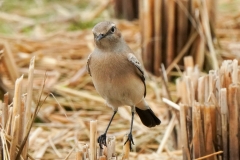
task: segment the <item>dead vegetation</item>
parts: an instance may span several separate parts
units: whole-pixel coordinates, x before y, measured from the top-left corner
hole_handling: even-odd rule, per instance
[[[94,47],[92,34],[90,29],[97,22],[105,19],[109,19],[110,15],[106,9],[111,10],[109,6],[112,2],[108,0],[104,1],[84,1],[80,2],[72,0],[68,3],[63,2],[59,3],[40,1],[29,2],[26,0],[14,10],[13,0],[6,5],[0,13],[0,17],[1,23],[0,28],[1,32],[0,37],[0,72],[1,78],[0,85],[5,87],[3,93],[9,92],[8,101],[2,99],[1,115],[7,115],[7,110],[14,110],[14,105],[24,106],[31,103],[32,106],[31,111],[33,114],[39,102],[39,96],[44,82],[44,87],[41,102],[48,96],[45,101],[41,104],[41,108],[37,115],[27,140],[28,146],[28,153],[32,159],[81,159],[83,153],[90,145],[90,120],[97,120],[97,129],[98,133],[103,132],[111,116],[111,109],[106,106],[104,101],[97,93],[92,85],[91,78],[86,72],[85,66],[87,57]],[[167,97],[171,96],[173,102],[177,100],[176,86],[172,83],[167,81],[166,73],[162,67],[163,75],[163,79],[149,75],[147,77],[147,100],[152,108],[162,121],[161,125],[152,129],[148,129],[142,125],[138,117],[135,118],[133,132],[135,145],[134,146],[135,152],[129,154],[130,159],[181,159],[182,153],[180,139],[180,121],[177,110],[173,109],[176,114],[169,118],[168,111],[171,107],[162,102],[162,97]],[[220,50],[216,51],[225,59],[239,59],[239,36],[238,32],[239,26],[239,12],[237,11],[230,15],[232,11],[225,8],[221,9],[217,20],[216,31],[217,39],[221,46]],[[123,153],[129,152],[122,148],[124,136],[128,131],[129,123],[131,116],[129,107],[122,107],[119,111],[111,125],[109,132],[109,136],[115,136],[115,151],[118,158],[123,157]],[[141,49],[139,22],[130,22],[118,20],[114,20],[122,32],[125,39],[132,49],[140,55]],[[6,125],[8,118],[2,116],[1,125],[1,142],[12,143],[12,136],[17,133],[6,131],[3,126],[11,126],[13,131],[19,127],[21,132],[26,136],[25,127],[12,124],[18,124],[18,116],[9,113],[7,117],[12,117],[12,122]],[[29,67],[32,57],[35,57],[32,86],[28,84],[32,74],[29,74]],[[20,93],[16,93],[16,89],[15,81],[22,75],[20,87],[22,88]],[[221,2],[220,7],[224,7],[225,4],[239,5],[239,3],[235,2]],[[24,139],[22,134],[22,140],[14,144],[16,148],[20,147]],[[11,149],[10,145],[5,145],[5,149],[10,153]],[[174,127],[177,131],[177,135],[173,136],[172,132]],[[32,102],[27,97],[32,94]],[[31,6],[24,7],[25,3]],[[22,152],[24,156],[26,156],[26,152]],[[19,97],[17,100],[12,97]],[[182,74],[179,71],[177,75]],[[17,156],[16,151],[14,156]],[[170,73],[173,75],[177,73]],[[46,73],[46,79],[44,79]]]

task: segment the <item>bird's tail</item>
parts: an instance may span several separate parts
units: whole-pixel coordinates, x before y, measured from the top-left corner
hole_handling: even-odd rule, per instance
[[[145,110],[142,110],[136,107],[136,109],[135,107],[136,111],[140,118],[143,124],[148,127],[155,127],[155,126],[160,124],[161,122],[155,115],[151,109],[150,108]]]

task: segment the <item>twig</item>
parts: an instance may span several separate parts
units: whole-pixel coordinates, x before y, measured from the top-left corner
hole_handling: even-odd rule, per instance
[[[92,11],[94,12],[91,12],[91,15],[87,16],[87,19],[83,19],[88,22],[94,21],[92,20],[94,19],[102,13],[109,5],[112,1],[113,0],[107,0],[106,2],[102,1],[103,2],[105,2],[103,4],[99,5],[100,6]]]
[[[172,100],[171,93],[170,95],[169,89],[167,83],[167,74],[165,68],[163,64],[161,64],[160,76],[162,80],[166,95],[166,97],[170,100]],[[174,146],[177,147],[177,141],[178,143],[177,139],[178,135],[177,137],[177,131],[175,127],[172,135],[172,136],[174,140],[173,139],[174,143]],[[174,110],[173,112],[170,108],[168,112],[169,118],[170,119],[171,119],[174,113],[175,116],[176,114]],[[177,118],[178,120],[179,122],[179,117]]]
[[[50,145],[53,149],[54,153],[55,152],[59,159],[60,158],[62,157],[62,155],[57,149],[51,137],[49,135],[48,137],[48,141]]]
[[[223,152],[224,151],[220,151],[213,153],[199,158],[195,159],[196,160],[201,160],[211,157],[215,155],[222,154]]]
[[[169,100],[172,100],[168,87],[167,83],[168,79],[167,81],[167,76],[165,68],[163,64],[161,64],[160,74],[163,84],[165,90],[166,96]]]
[[[177,110],[180,110],[180,106],[166,98],[162,98],[163,102],[164,102],[170,106]]]
[[[203,26],[207,40],[207,43],[210,51],[211,59],[212,57],[213,67],[214,69],[218,69],[219,68],[217,59],[215,50],[213,44],[213,42],[210,30],[209,19],[207,10],[206,1],[207,0],[201,0],[202,4],[202,6],[200,10],[202,17],[201,17],[203,22]]]
[[[64,160],[68,160],[73,151],[74,151],[75,147],[73,147],[64,159]],[[75,160],[79,160],[81,159],[77,159]],[[77,153],[77,155],[78,155],[78,154]]]
[[[168,75],[174,67],[181,59],[190,47],[196,38],[197,38],[198,34],[197,32],[194,32],[190,37],[186,44],[184,46],[181,51],[177,56],[168,67],[166,71],[167,73]]]
[[[160,145],[157,151],[157,154],[160,154],[162,152],[165,145],[168,139],[171,134],[171,132],[172,132],[175,125],[176,116],[175,113],[172,117],[171,121],[170,121],[165,133],[162,140]]]

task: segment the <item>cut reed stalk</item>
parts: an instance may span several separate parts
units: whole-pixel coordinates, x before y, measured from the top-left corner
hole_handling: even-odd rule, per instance
[[[186,123],[186,110],[187,106],[182,104],[180,104],[180,120],[181,130],[181,134],[183,145],[182,144],[183,155],[183,159],[185,160],[189,160],[191,159],[190,154],[188,142],[187,126]]]
[[[154,38],[153,36],[154,40],[154,73],[155,75],[159,75],[159,69],[162,62],[162,36],[163,38],[162,31],[162,14],[160,14],[164,11],[162,9],[163,5],[163,1],[159,0],[160,1],[154,1]]]
[[[34,69],[35,57],[33,57],[30,61],[29,71],[28,72],[27,91],[27,96],[25,109],[24,122],[26,125],[26,127],[24,131],[24,136],[28,135],[27,134],[27,130],[28,131],[30,127],[31,115],[32,117],[31,112],[31,107],[33,91],[33,85]]]
[[[11,145],[20,145],[22,138],[23,134],[22,125],[23,120],[22,111],[21,101],[22,101],[21,97],[22,93],[22,86],[23,76],[21,76],[21,77],[17,79],[15,85],[15,89],[13,101],[13,112],[12,116],[13,120],[11,126],[12,126],[11,131],[11,136],[14,137],[14,141]],[[11,147],[11,149],[15,149],[14,153],[13,150],[11,153],[10,155],[15,158],[16,156],[15,152],[16,151],[15,147],[16,146]],[[18,117],[17,121],[15,121],[15,118],[17,115]],[[17,127],[18,128],[17,130],[13,127]],[[18,134],[17,136],[15,135]],[[13,152],[14,154],[13,156]],[[18,124],[15,124],[16,123]]]
[[[175,1],[176,3],[176,10],[177,14],[174,14],[178,16],[175,18],[177,25],[176,24],[177,28],[176,31],[177,33],[176,54],[179,54],[186,43],[188,38],[188,28],[189,30],[188,24],[188,20],[187,16],[189,16],[185,14],[185,10],[187,10],[189,5],[188,1],[184,0],[178,0],[180,1]]]
[[[221,109],[221,113],[222,127],[221,125],[222,133],[222,138],[223,154],[223,160],[227,160],[228,158],[228,131],[227,124],[228,126],[228,121],[227,117],[228,113],[227,96],[227,90],[226,88],[222,88],[220,92],[220,99]]]
[[[107,139],[107,155],[108,159],[114,157],[115,157],[115,140],[116,140],[115,136],[108,136]]]
[[[4,102],[8,107],[9,99],[9,93],[8,92],[4,94]]]
[[[128,137],[128,134],[126,134],[123,139],[123,144],[126,142],[125,146],[124,144],[123,147],[123,155],[122,160],[128,160],[129,159],[130,149],[130,141],[127,141]]]
[[[83,160],[84,159],[83,156],[83,152],[81,151],[77,151],[76,154],[76,160]]]
[[[101,157],[100,155],[99,160],[107,160],[106,156],[104,155],[102,156]]]
[[[195,159],[201,157],[201,154],[200,143],[204,143],[202,142],[201,142],[199,138],[200,130],[199,126],[198,119],[200,112],[200,106],[195,103],[193,106],[192,111],[192,126],[193,142],[193,150],[192,154],[193,153],[192,157]]]
[[[206,85],[205,80],[205,76],[203,77],[198,78],[198,95],[197,93],[198,97],[198,100],[197,98],[198,102],[203,103],[205,102],[205,93],[204,95],[205,91],[205,83]]]
[[[6,41],[0,41],[0,48],[3,48],[3,52],[4,56],[3,57],[3,61],[5,65],[11,80],[12,80],[13,83],[17,78],[18,76],[19,78],[19,74],[16,63],[14,60],[15,60],[13,56],[13,54],[9,45]]]
[[[97,121],[95,120],[91,121],[90,122],[90,152],[91,150],[90,156],[90,160],[96,160],[97,152],[96,144],[97,136]]]
[[[218,107],[215,105],[212,104],[217,104],[217,102],[215,103],[211,103],[210,107],[209,105],[210,108],[211,122],[212,138],[212,143],[214,147],[213,148],[217,146],[215,145],[217,142],[217,135],[218,137],[217,132],[217,121],[216,123],[217,119],[217,115],[220,116],[219,112],[217,111]]]
[[[194,89],[193,86],[192,82],[190,78],[191,77],[186,76],[184,79],[184,80],[186,84],[186,92],[187,90],[186,94],[187,92],[186,98],[187,96],[187,104],[191,106],[193,106],[194,99],[195,95],[193,89]]]
[[[239,86],[236,84],[231,84],[229,87],[228,92],[229,90],[228,95],[229,119],[229,153],[230,157],[229,158],[230,160],[234,160],[239,159],[239,150],[238,133],[239,135],[238,125],[239,121],[238,120],[239,111],[238,104],[239,104],[238,102],[239,96],[238,98]]]
[[[216,3],[210,3],[215,5],[207,9],[206,4],[206,0],[179,0],[145,1],[141,0],[139,5],[140,17],[140,24],[142,36],[142,44],[143,60],[145,68],[149,71],[159,76],[158,67],[162,64],[169,67],[166,72],[169,74],[175,66],[182,63],[182,58],[184,54],[189,55],[193,55],[194,59],[201,69],[203,68],[204,60],[206,52],[210,51],[210,56],[213,63],[212,67],[217,70],[218,65],[215,48],[214,49],[213,42],[212,33],[210,29],[210,23],[212,24],[209,19],[215,19],[214,14],[208,15],[211,13],[215,13]],[[191,35],[197,32],[195,38],[195,35],[193,40]],[[200,15],[198,12],[195,11],[200,11]],[[201,36],[196,36],[199,34]]]
[[[192,158],[202,159],[206,155],[210,155],[205,158],[210,160],[231,159],[239,159],[239,128],[240,124],[238,119],[239,115],[240,98],[239,75],[239,68],[237,60],[230,61],[228,60],[223,62],[219,70],[211,70],[208,75],[204,75],[198,78],[197,84],[198,88],[191,87],[195,80],[190,78],[195,74],[191,67],[186,67],[186,70],[182,77],[178,79],[177,83],[178,95],[182,97],[182,106],[190,106],[184,115],[184,110],[180,110],[181,127],[181,133],[185,134],[183,144],[191,149]],[[189,156],[184,146],[183,151],[183,156],[185,160]],[[196,92],[197,88],[197,98],[196,100],[192,97]],[[187,119],[185,128],[184,122],[185,123],[184,119]],[[186,96],[182,96],[180,93],[184,94]]]
[[[13,160],[16,158],[16,154],[17,148],[19,137],[19,123],[20,117],[19,115],[15,115],[13,118],[12,128],[11,137],[15,137],[13,138],[12,138],[10,146],[10,159]]]
[[[193,58],[192,56],[186,56],[183,58],[184,62],[184,66],[186,71],[188,72],[190,68],[190,70],[191,74],[192,72],[194,67],[194,63]],[[189,75],[189,73],[186,74]]]
[[[167,36],[168,37],[167,40],[167,59],[166,66],[169,66],[173,61],[175,56],[175,52],[174,48],[176,47],[174,47],[175,45],[174,41],[175,37],[174,39],[175,31],[175,1],[173,0],[168,0],[167,3],[168,7],[167,16],[168,23]]]
[[[12,121],[13,117],[12,119],[13,115],[12,117],[13,112],[13,108],[11,108],[13,107],[9,108],[9,113],[8,114],[9,116],[6,127],[6,134],[9,135],[11,134],[11,127]]]
[[[195,61],[201,71],[203,69],[204,61],[204,51],[206,50],[205,46],[205,42],[204,39],[203,39],[199,37],[198,36],[196,50],[196,54],[194,55],[195,57]]]
[[[209,96],[210,95],[209,88],[209,75],[205,75],[207,76],[204,76],[205,80],[205,83],[204,88],[205,86],[204,91],[204,102],[208,102]]]
[[[4,130],[6,127],[8,118],[8,114],[9,110],[8,109],[8,105],[7,105],[4,103],[0,102],[0,108],[2,108],[2,120],[1,118],[2,122],[1,123]]]
[[[152,15],[153,10],[152,10],[154,3],[154,1],[152,0],[144,1],[146,0],[140,0],[143,1],[139,4],[143,4],[142,5],[140,9],[142,9],[142,17],[144,21],[143,23],[142,21],[142,33],[143,39],[142,43],[143,49],[143,60],[145,60],[147,61],[144,61],[144,65],[147,70],[152,72],[153,66],[152,67],[153,53],[153,40],[152,42],[153,29],[152,25],[148,25],[151,24],[153,24],[153,19]]]
[[[206,153],[201,155],[201,156],[205,156],[204,155],[213,153],[214,149],[213,141],[212,136],[213,133],[212,132],[211,114],[210,106],[208,105],[204,107],[204,123],[205,129],[204,127],[205,133],[205,143]],[[213,160],[214,158],[215,157],[210,157],[209,160]]]
[[[238,79],[238,62],[235,58],[232,63],[232,75],[231,73],[232,82],[233,84],[237,84],[239,82]]]

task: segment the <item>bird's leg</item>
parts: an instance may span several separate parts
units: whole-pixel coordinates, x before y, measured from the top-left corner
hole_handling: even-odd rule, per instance
[[[105,133],[98,137],[98,140],[97,140],[101,149],[103,149],[102,145],[108,146],[106,144],[106,135],[112,121],[114,117],[117,112],[118,111],[114,111],[114,112],[107,127],[105,132],[103,132]]]
[[[132,136],[132,130],[134,117],[135,111],[135,106],[133,106],[131,107],[132,115],[131,124],[130,129],[130,133],[128,134],[128,138],[124,144],[125,145],[129,140],[130,144],[130,149],[132,152],[132,143],[134,146],[134,142]]]

